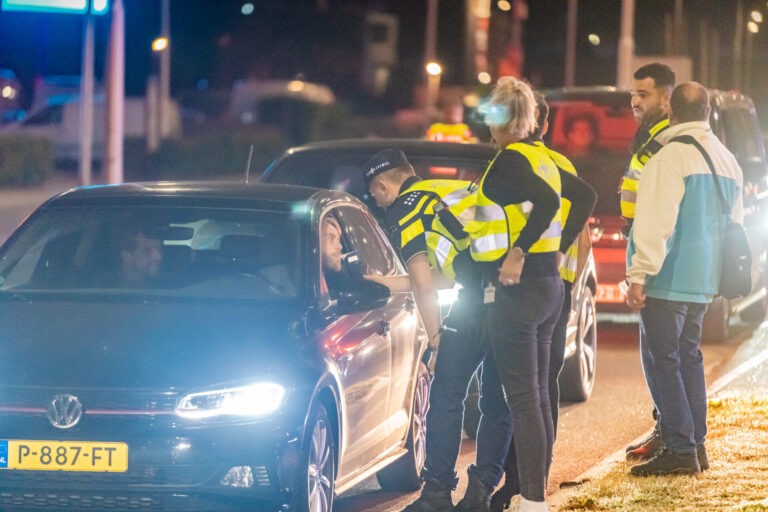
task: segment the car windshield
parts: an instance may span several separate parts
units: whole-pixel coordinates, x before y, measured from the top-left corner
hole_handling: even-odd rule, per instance
[[[759,138],[760,130],[755,116],[746,108],[740,108],[735,107],[721,110],[723,130],[721,130],[721,136],[728,147],[735,155],[740,163],[752,161],[762,162],[764,157],[763,154],[763,146],[762,142]]]
[[[618,191],[621,180],[632,156],[629,149],[637,128],[630,105],[629,96],[621,94],[579,98],[575,99],[550,99],[550,128],[544,140],[548,146],[561,152],[571,160],[582,178],[593,186],[598,191],[598,202],[593,213],[600,215],[620,215]]]
[[[65,293],[141,294],[145,296],[231,299],[286,300],[297,297],[300,282],[300,223],[288,213],[190,207],[129,207],[84,206],[48,208],[35,215],[4,246],[0,255],[0,294]]]
[[[362,177],[362,167],[373,154],[340,153],[330,154],[293,154],[280,161],[271,169],[266,181],[273,183],[298,185],[339,190],[347,192],[371,204]],[[409,155],[408,159],[417,174],[426,179],[459,179],[473,181],[480,178],[488,165],[488,161],[424,156]]]

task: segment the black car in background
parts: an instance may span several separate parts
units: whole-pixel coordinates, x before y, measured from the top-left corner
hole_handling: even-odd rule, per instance
[[[385,148],[398,148],[403,151],[419,176],[426,179],[454,179],[478,181],[495,155],[497,150],[490,144],[470,144],[424,141],[409,139],[373,139],[369,140],[343,140],[316,143],[290,149],[272,163],[261,178],[262,182],[320,187],[342,190],[363,200],[373,212],[381,213],[368,193],[362,178],[362,166],[372,155]],[[597,341],[597,324],[595,310],[595,293],[598,286],[591,254],[582,273],[577,279],[572,292],[572,308],[569,322],[565,364],[561,376],[561,396],[564,401],[586,401],[594,387]],[[472,402],[466,409],[465,428],[470,435],[474,435],[477,420],[476,389],[473,385],[469,398]],[[457,290],[440,290],[440,301],[445,306],[455,300]]]
[[[396,293],[362,278],[361,273],[404,274],[403,267],[365,206],[348,194],[301,187],[212,183],[160,183],[80,188],[57,196],[40,207],[0,249],[0,510],[32,509],[153,510],[264,510],[331,511],[334,497],[374,473],[386,489],[416,490],[423,461],[429,376],[421,360],[427,339],[410,294]],[[322,269],[320,226],[326,221],[339,227],[343,252],[355,255],[358,265],[347,264],[342,273]]]

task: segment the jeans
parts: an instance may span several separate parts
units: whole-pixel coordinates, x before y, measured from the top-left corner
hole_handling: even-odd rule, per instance
[[[495,302],[487,306],[487,323],[491,346],[514,427],[514,448],[522,497],[532,501],[544,501],[549,460],[551,456],[554,434],[549,394],[550,349],[554,327],[561,313],[563,300],[563,280],[556,274],[551,276],[523,277],[518,285],[510,286],[497,286]],[[556,266],[552,258],[552,265],[556,271]]]
[[[553,430],[553,443],[556,438],[559,411],[559,376],[562,370],[566,345],[567,327],[570,316],[572,283],[564,280],[564,296],[563,305],[552,334],[552,341],[550,351],[549,376],[548,388]],[[513,494],[520,494],[520,485],[517,467],[517,455],[512,442],[504,466],[506,476],[505,485],[509,487]],[[552,460],[552,449],[548,450],[547,477]]]
[[[461,443],[464,408],[463,404],[471,378],[482,363],[482,395],[480,406],[483,414],[478,430],[478,440],[481,436],[486,441],[477,443],[477,460],[482,464],[476,473],[488,486],[497,484],[503,472],[502,464],[510,442],[511,434],[511,420],[495,370],[483,321],[484,304],[481,295],[466,293],[463,289],[445,321],[437,358],[435,373],[430,392],[430,406],[427,417],[426,459],[422,477],[424,481],[431,482],[445,488],[455,489],[458,479],[455,469]]]
[[[668,450],[677,453],[691,454],[696,452],[696,445],[704,442],[706,427],[707,397],[702,354],[700,347],[703,317],[707,308],[707,304],[693,303],[647,298],[645,307],[641,310],[640,333],[641,360],[648,387],[655,406],[659,413],[659,423],[662,438]]]

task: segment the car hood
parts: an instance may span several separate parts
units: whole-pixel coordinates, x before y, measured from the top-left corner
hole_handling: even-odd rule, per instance
[[[0,385],[60,387],[193,388],[263,376],[268,377],[297,371],[303,341],[291,334],[290,325],[302,315],[299,308],[260,303],[238,304],[152,302],[76,302],[36,300],[2,300],[0,308]]]

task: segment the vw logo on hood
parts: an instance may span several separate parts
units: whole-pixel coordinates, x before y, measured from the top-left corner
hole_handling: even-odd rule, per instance
[[[55,396],[48,407],[48,418],[53,426],[62,429],[67,429],[76,425],[81,418],[83,410],[82,406],[77,397],[67,394]]]

